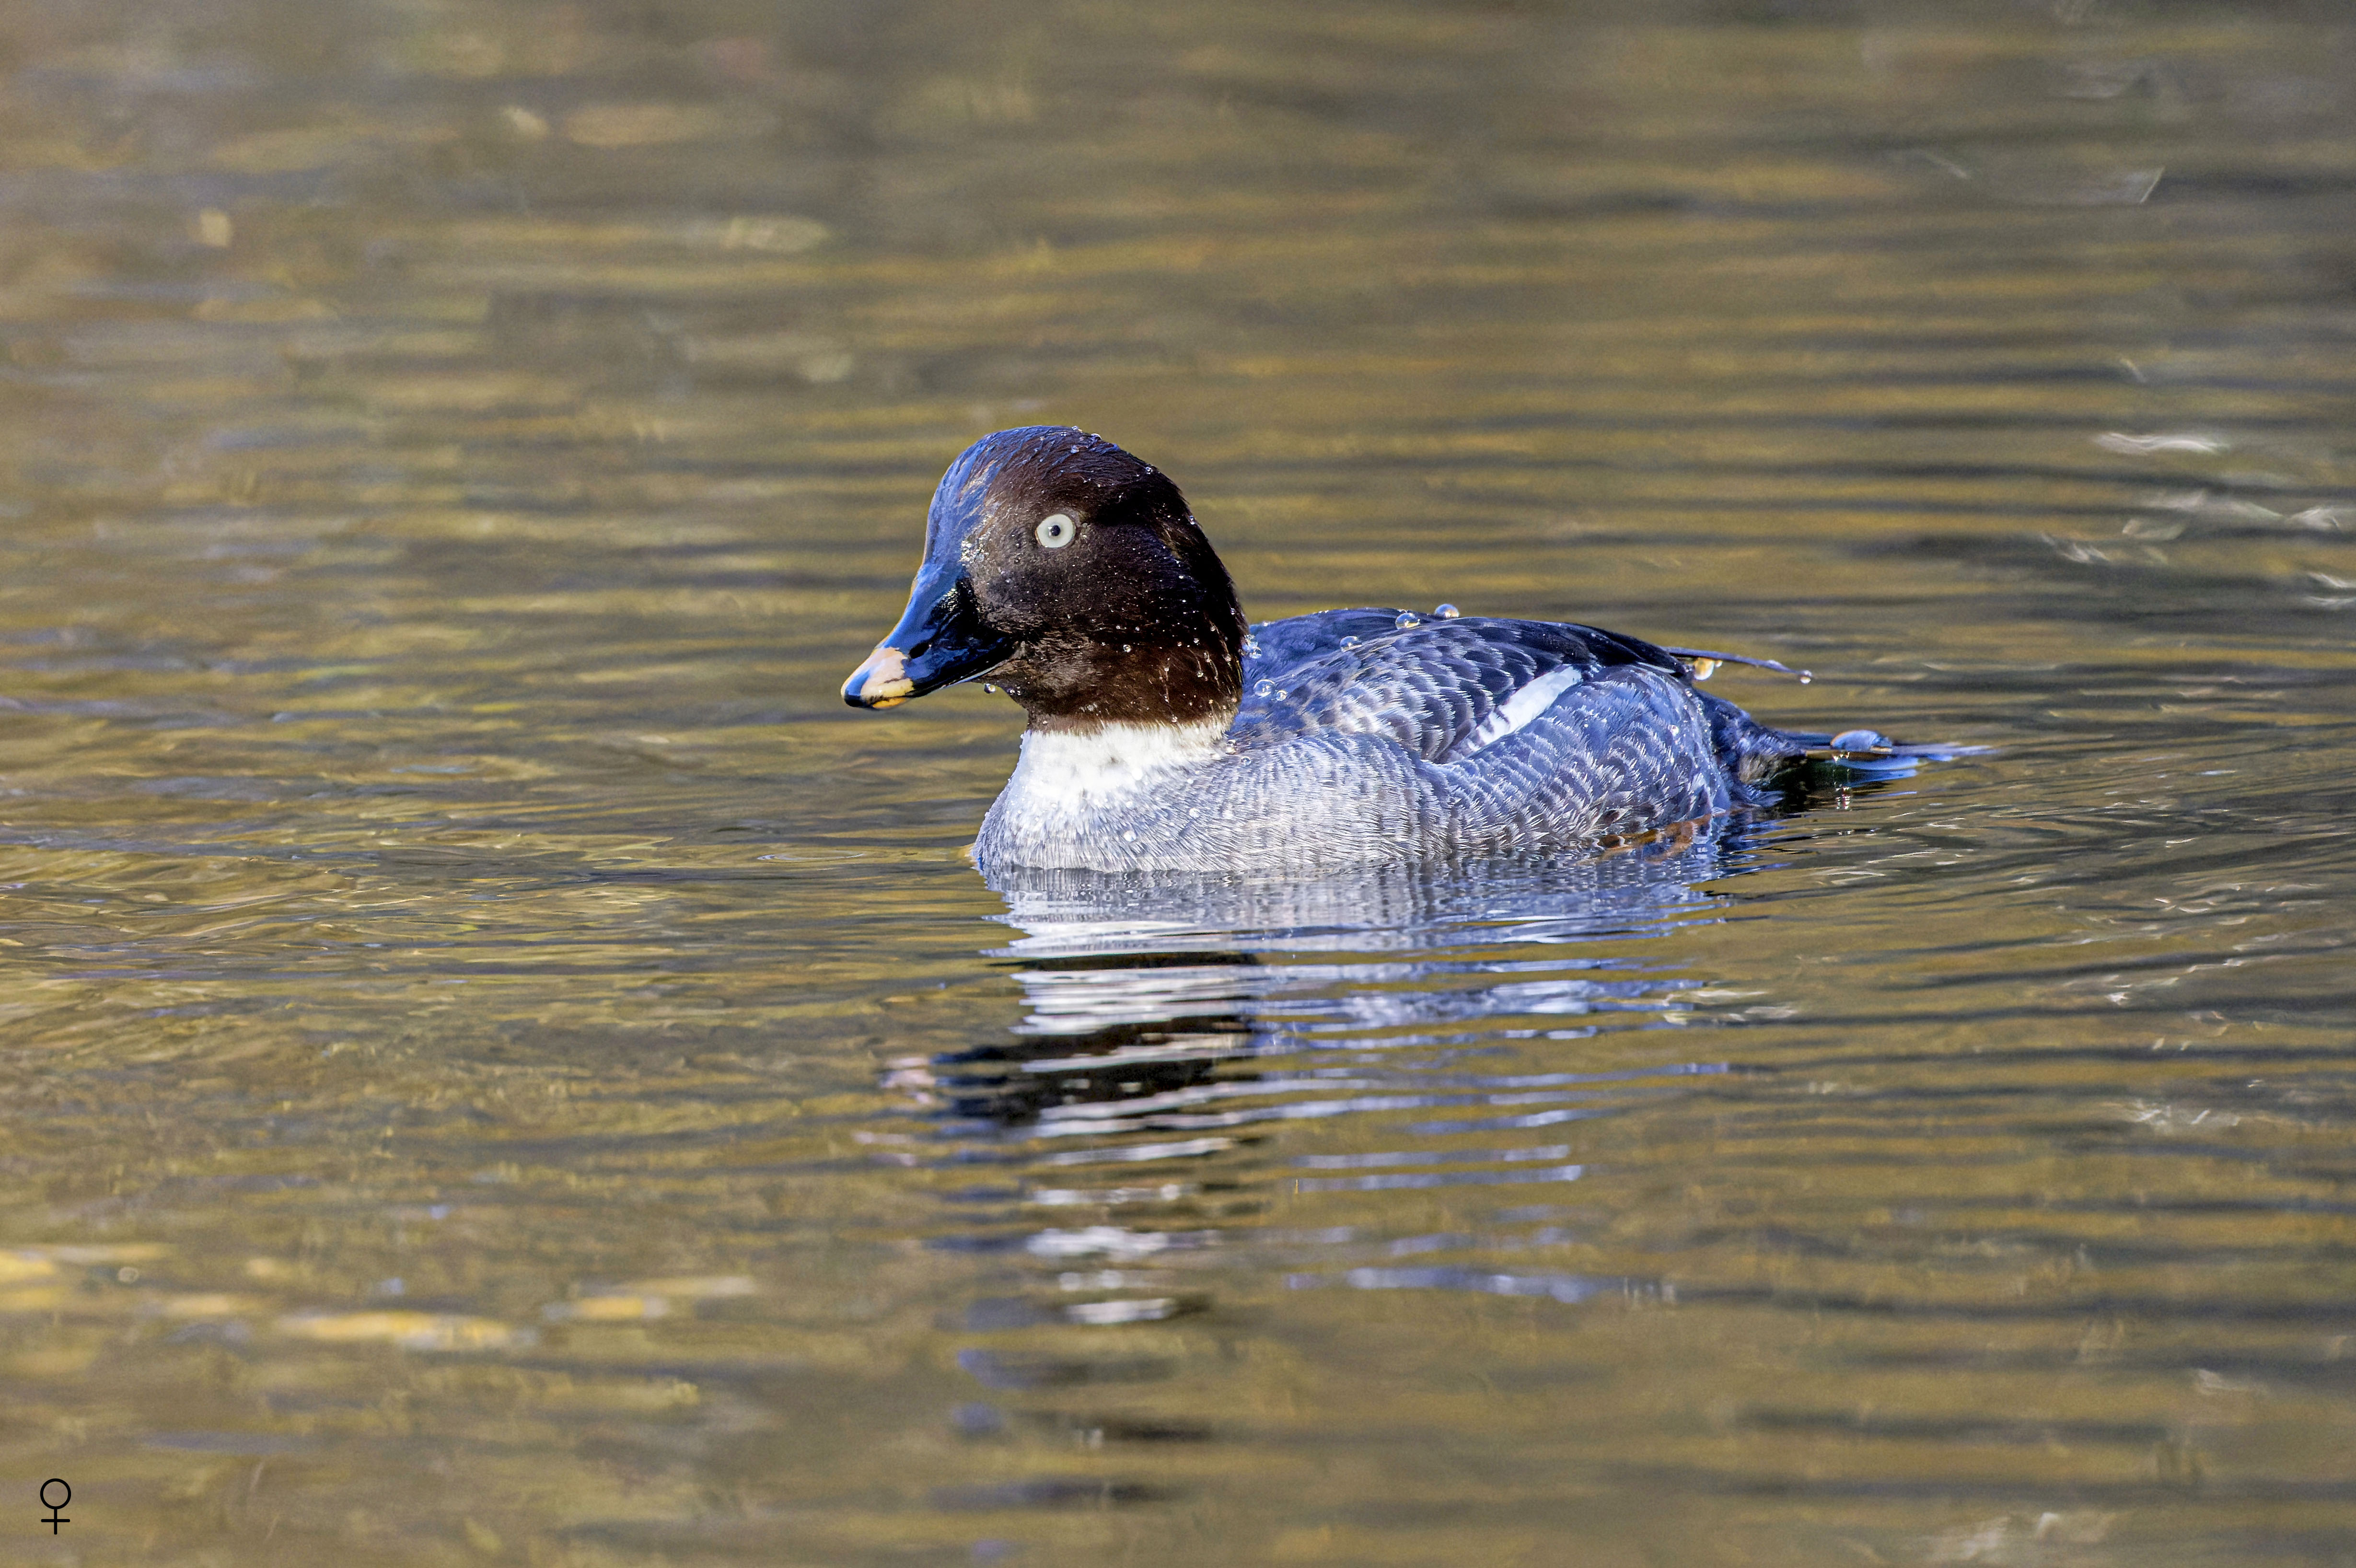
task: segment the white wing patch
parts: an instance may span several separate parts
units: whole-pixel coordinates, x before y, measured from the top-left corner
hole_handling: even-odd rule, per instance
[[[1583,676],[1578,668],[1567,665],[1545,674],[1515,691],[1478,726],[1455,751],[1458,757],[1472,755],[1524,728],[1550,708],[1562,693],[1581,682]]]

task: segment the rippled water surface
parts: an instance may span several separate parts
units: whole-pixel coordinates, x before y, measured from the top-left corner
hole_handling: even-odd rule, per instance
[[[2356,1556],[2356,985],[2350,963],[2356,556],[2356,32],[2337,5],[1711,4],[1588,8],[220,0],[169,5],[25,0],[0,16],[0,1557],[49,1564],[877,1563],[2283,1564]],[[1768,719],[1992,748],[1687,837],[1566,864],[1298,885],[1040,877],[988,888],[959,854],[1011,764],[1017,714],[978,689],[855,714],[835,688],[899,609],[933,479],[980,432],[1049,420],[1098,428],[1179,478],[1259,617],[1366,602],[1560,618],[1810,666],[1809,685],[1730,669],[1716,684]],[[69,1481],[70,1524],[37,1525],[36,1486]]]

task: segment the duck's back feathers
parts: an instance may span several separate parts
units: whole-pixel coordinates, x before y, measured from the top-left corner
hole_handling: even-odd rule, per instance
[[[1430,763],[1458,762],[1525,728],[1576,687],[1617,679],[1686,682],[1686,668],[1668,653],[1640,641],[1580,625],[1483,618],[1424,620],[1388,608],[1329,611],[1255,626],[1245,646],[1243,704],[1230,734],[1239,749],[1255,748],[1313,732],[1384,735]]]

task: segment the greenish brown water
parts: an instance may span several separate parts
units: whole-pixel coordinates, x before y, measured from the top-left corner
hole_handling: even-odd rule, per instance
[[[2331,5],[1436,7],[200,3],[17,5],[0,14],[0,1559],[60,1564],[872,1563],[2275,1564],[2356,1561],[2355,790],[2356,29]],[[1813,666],[1813,684],[1718,677],[1764,718],[1996,748],[1775,821],[1520,879],[991,892],[958,854],[1012,762],[1014,711],[974,690],[862,715],[835,689],[898,610],[933,478],[974,435],[1044,420],[1097,428],[1178,477],[1260,617],[1363,602],[1562,618]],[[70,1525],[36,1524],[47,1477],[71,1483]]]

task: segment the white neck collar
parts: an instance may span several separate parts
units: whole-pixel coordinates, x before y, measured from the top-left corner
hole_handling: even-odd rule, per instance
[[[1185,724],[1108,724],[1086,731],[1029,729],[1022,738],[1022,757],[1008,788],[1042,807],[1073,807],[1098,804],[1126,794],[1168,774],[1183,771],[1219,755],[1227,720],[1214,718]]]

